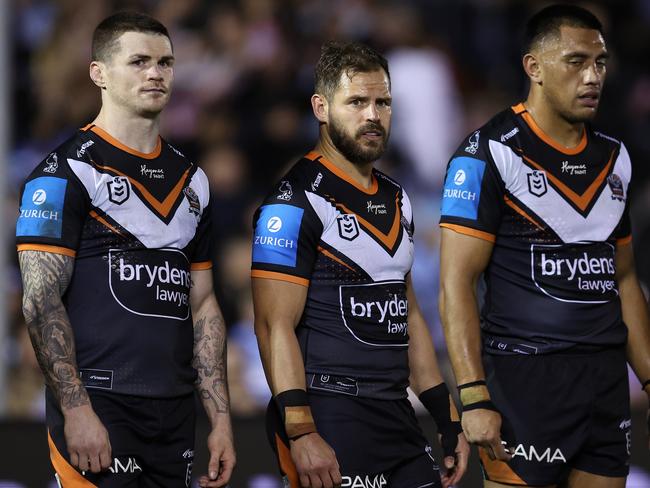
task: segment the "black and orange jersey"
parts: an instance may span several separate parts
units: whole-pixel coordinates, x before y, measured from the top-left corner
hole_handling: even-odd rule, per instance
[[[191,392],[196,373],[191,364],[193,353],[193,329],[189,299],[191,269],[210,269],[209,192],[206,174],[161,138],[152,154],[140,153],[122,145],[99,127],[87,126],[61,145],[36,167],[24,185],[16,230],[18,250],[36,250],[64,254],[75,258],[73,276],[63,299],[74,333],[77,363],[85,386],[126,394],[154,397],[170,397]]]
[[[631,163],[624,144],[587,126],[579,146],[571,149],[561,146],[538,127],[523,105],[519,104],[497,115],[463,142],[448,164],[441,209],[441,226],[493,242],[494,246],[490,262],[485,272],[486,293],[481,315],[484,346],[488,352],[535,354],[577,347],[606,347],[625,343],[627,330],[623,322],[615,275],[615,246],[626,244],[631,240],[630,232],[628,187],[631,176]]]
[[[311,152],[298,162],[267,197],[255,215],[255,231],[252,256],[252,277],[284,280],[308,287],[305,309],[296,331],[303,355],[308,389],[372,398],[405,398],[408,381],[408,309],[405,280],[413,261],[413,222],[410,201],[401,186],[379,171],[373,170],[371,187],[366,190],[321,155]]]

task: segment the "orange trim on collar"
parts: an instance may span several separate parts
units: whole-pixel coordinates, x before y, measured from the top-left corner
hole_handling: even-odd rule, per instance
[[[156,146],[152,152],[148,153],[144,153],[136,150],[125,145],[104,130],[95,125],[87,126],[87,128],[110,144],[132,155],[146,159],[155,159],[160,155],[162,147],[160,135],[158,137]]]
[[[378,182],[374,172],[371,176],[372,182],[370,188],[365,188],[357,181],[345,171],[327,159],[321,154],[320,154],[315,151],[311,151],[304,157],[312,161],[316,161],[326,167],[331,172],[341,179],[345,181],[364,193],[370,195],[376,194],[378,190]]]

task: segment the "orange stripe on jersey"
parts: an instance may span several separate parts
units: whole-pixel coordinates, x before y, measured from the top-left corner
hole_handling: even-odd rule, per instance
[[[108,228],[113,232],[121,236],[125,236],[122,232],[112,225],[101,216],[95,211],[91,210],[89,215],[104,225]]]
[[[94,126],[94,124],[92,123],[90,123],[80,129],[83,131],[86,131]]]
[[[616,240],[616,244],[619,246],[626,245],[630,244],[632,241],[632,235],[628,235],[630,236],[623,237]]]
[[[318,160],[318,162],[327,168],[331,172],[341,179],[345,181],[364,193],[370,195],[374,195],[378,190],[378,182],[374,174],[371,175],[371,184],[370,188],[365,188],[342,169],[337,166],[315,151],[312,151],[304,157],[313,161]]]
[[[307,287],[309,286],[309,280],[291,275],[283,273],[267,271],[263,270],[251,270],[251,277],[254,278],[270,279],[289,282]]]
[[[520,114],[527,124],[540,139],[550,146],[566,155],[574,155],[578,154],[584,150],[587,144],[586,130],[583,127],[583,131],[580,142],[573,148],[569,148],[557,142],[548,135],[540,128],[532,117],[529,112],[525,111]]]
[[[510,199],[504,195],[505,203],[509,206],[519,214],[532,223],[541,230],[544,230],[544,227],[542,226],[522,209],[518,206]]]
[[[441,227],[447,228],[455,232],[466,235],[474,237],[494,243],[496,241],[496,237],[492,234],[474,229],[460,225],[454,224],[445,223],[441,223],[440,226]]]
[[[48,430],[48,441],[50,452],[50,458],[53,466],[60,479],[61,485],[66,488],[92,488],[97,486],[86,479],[73,467],[68,462],[59,452]]]
[[[76,257],[76,251],[68,248],[63,247],[44,244],[17,244],[17,251],[32,251],[47,252],[56,254],[60,254],[72,257]]]
[[[396,243],[401,223],[401,211],[399,205],[399,194],[397,194],[395,203],[396,209],[394,219],[388,234],[385,234],[369,222],[362,217],[346,207],[345,205],[335,202],[335,205],[341,209],[346,213],[355,215],[358,221],[387,247],[392,250]]]
[[[495,460],[491,460],[483,447],[478,447],[481,462],[487,474],[486,478],[490,481],[514,485],[525,486],[529,485],[524,480],[515,473],[509,465],[502,461]]]
[[[193,271],[202,270],[207,270],[212,268],[213,266],[212,261],[207,261],[203,262],[199,262],[191,263],[190,269]]]
[[[522,155],[523,159],[539,170],[545,171],[548,178],[562,194],[574,203],[579,208],[584,211],[592,200],[595,194],[605,179],[613,163],[614,153],[613,150],[609,161],[607,164],[581,196],[579,195],[572,190],[559,179],[547,171],[538,163],[524,155]]]
[[[356,272],[356,271],[342,260],[327,250],[319,246],[318,245],[317,250],[326,256],[335,261],[354,272]]]
[[[162,147],[161,139],[158,135],[157,143],[153,151],[149,153],[145,153],[138,151],[123,144],[104,130],[96,126],[93,126],[89,129],[110,144],[130,154],[146,159],[154,159],[160,155]]]
[[[189,173],[189,168],[185,171],[177,183],[167,196],[162,202],[155,198],[146,188],[143,184],[120,171],[110,166],[103,166],[97,165],[98,168],[108,170],[125,177],[138,189],[145,199],[157,212],[165,217],[167,217],[173,205],[182,191]]]
[[[289,448],[286,446],[277,433],[276,432],[275,437],[278,460],[282,474],[286,476],[289,482],[288,488],[300,488],[299,478],[297,472],[295,465],[292,460]]]

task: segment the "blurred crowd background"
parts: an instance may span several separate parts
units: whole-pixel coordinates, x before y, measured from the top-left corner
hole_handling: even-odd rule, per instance
[[[99,93],[88,77],[91,35],[98,22],[116,10],[133,9],[151,14],[168,26],[177,56],[173,97],[163,116],[162,135],[205,169],[211,184],[213,201],[215,286],[229,329],[229,377],[233,414],[243,417],[260,415],[270,397],[258,357],[252,325],[252,310],[249,280],[252,211],[287,166],[313,147],[318,132],[309,101],[313,88],[313,67],[325,39],[359,40],[377,47],[389,60],[392,80],[393,126],[388,152],[379,165],[406,187],[415,208],[416,258],[413,273],[415,288],[444,364],[446,355],[436,307],[438,282],[438,219],[440,190],[448,157],[465,136],[497,112],[524,99],[528,89],[520,63],[519,42],[525,18],[550,2],[503,0],[11,0],[9,9],[10,71],[11,128],[4,180],[6,233],[12,235],[21,181],[53,148],[94,118],[99,108]],[[632,213],[638,272],[647,292],[650,274],[650,0],[576,2],[592,10],[603,22],[611,55],[606,86],[596,125],[604,132],[624,141],[634,162]],[[4,420],[44,418],[43,382],[29,342],[21,309],[21,284],[13,239],[8,237],[6,289],[8,336],[1,344],[0,358],[8,375],[4,392]],[[631,379],[636,409],[645,408],[638,386]]]

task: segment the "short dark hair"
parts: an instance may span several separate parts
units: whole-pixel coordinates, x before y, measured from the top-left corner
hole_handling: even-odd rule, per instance
[[[157,20],[147,15],[141,13],[129,11],[124,11],[113,14],[102,21],[96,28],[93,34],[91,55],[93,61],[106,61],[112,54],[117,46],[115,45],[120,36],[126,32],[136,32],[157,34],[162,35],[168,38],[171,45],[171,39],[165,26]]]
[[[561,26],[566,26],[598,30],[602,35],[603,31],[601,23],[596,16],[586,9],[575,5],[565,4],[556,4],[547,7],[538,12],[529,19],[526,26],[522,48],[524,55],[534,49],[541,39],[549,34],[559,36]]]
[[[390,80],[390,76],[387,60],[380,54],[372,48],[364,44],[356,42],[343,43],[331,41],[324,44],[321,49],[321,54],[315,68],[315,91],[331,100],[339,84],[342,73],[346,73],[349,77],[361,72],[365,73],[383,69]]]

